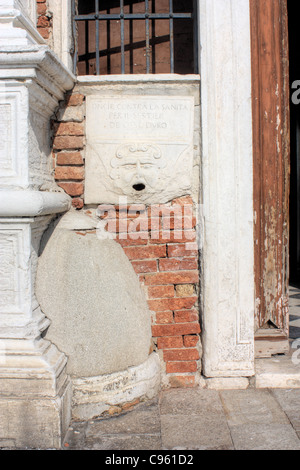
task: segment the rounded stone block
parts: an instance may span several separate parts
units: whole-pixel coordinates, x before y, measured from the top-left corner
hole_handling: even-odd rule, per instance
[[[99,240],[95,232],[91,231],[92,225],[92,220],[72,212],[63,216],[51,234],[46,234],[43,252],[39,257],[36,286],[37,297],[43,311],[52,322],[45,336],[68,356],[67,372],[74,377],[91,377],[118,372],[144,363],[148,358],[152,339],[150,311],[136,275],[121,246],[112,240]]]
[[[137,400],[144,401],[154,398],[160,390],[161,369],[159,357],[157,353],[153,352],[144,363],[138,366],[129,368],[123,371],[97,377],[79,378],[73,379],[73,400],[72,415],[75,420],[87,420],[95,418],[109,412],[110,409],[115,408],[120,410]]]

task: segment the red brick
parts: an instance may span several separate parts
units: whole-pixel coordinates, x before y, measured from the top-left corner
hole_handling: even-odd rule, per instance
[[[199,282],[199,275],[197,271],[181,271],[177,272],[166,272],[154,274],[150,274],[145,277],[145,284],[149,286],[150,285],[164,285],[171,284],[175,285],[180,284],[193,284]]]
[[[148,288],[148,295],[150,299],[154,299],[171,298],[175,296],[175,291],[174,286],[168,285],[164,286],[152,286]]]
[[[174,258],[168,259],[163,259],[159,260],[159,270],[164,272],[165,271],[170,271],[191,270],[197,270],[198,268],[198,261],[197,259],[193,257],[194,258],[176,259],[172,259]]]
[[[119,217],[119,213],[114,205],[110,204],[102,204],[98,206],[97,210],[98,216],[102,219],[116,219]]]
[[[47,12],[47,7],[45,3],[38,2],[37,7],[37,15],[45,15]]]
[[[118,206],[111,205],[107,204],[102,204],[98,206],[98,208],[99,216],[104,218],[123,219],[128,220],[132,222],[141,216],[135,215],[129,211],[125,210],[119,210]],[[134,230],[136,231],[132,233],[134,237],[134,233],[138,234],[143,232],[140,231],[142,230]],[[147,234],[148,232],[148,223],[147,225]],[[146,220],[146,217],[144,217],[143,220]]]
[[[135,212],[130,210],[130,207],[127,213],[127,218],[131,220],[132,222],[132,224],[136,224],[140,221],[144,222],[146,227],[146,220],[148,221],[147,215],[148,214],[143,211],[139,211],[142,212],[139,214]],[[148,226],[150,224],[147,224],[147,228]]]
[[[81,153],[79,152],[61,152],[57,154],[56,159],[57,165],[83,165],[84,161]]]
[[[177,362],[168,362],[166,365],[166,373],[189,373],[196,372],[197,370],[197,363],[194,361],[179,361]]]
[[[177,198],[172,201],[172,205],[179,205],[183,206],[185,205],[189,205],[193,206],[194,204],[193,200],[191,196],[184,196]]]
[[[149,231],[150,229],[152,233],[155,233],[161,231],[162,225],[161,226],[162,222],[161,219],[157,217],[149,217]]]
[[[151,234],[150,241],[151,244],[164,243],[190,243],[196,241],[196,234],[195,230],[185,231],[179,230],[181,231],[175,230],[151,230]]]
[[[199,352],[197,349],[187,349],[181,348],[181,349],[164,351],[163,355],[164,359],[166,362],[187,361],[199,360],[200,359]]]
[[[138,274],[138,276],[140,283],[144,285],[145,283],[145,275],[143,272],[142,274]]]
[[[178,230],[182,229],[186,230],[190,230],[196,227],[196,218],[194,217],[189,217],[182,215],[182,217],[175,216],[167,217],[163,217],[162,220],[162,227],[164,230],[169,229],[174,230],[172,229]]]
[[[144,259],[161,258],[166,256],[166,245],[156,245],[158,246],[136,247],[124,247],[124,250],[127,256],[130,260],[140,260]]]
[[[74,94],[67,96],[66,101],[66,105],[69,106],[79,106],[83,104],[84,99],[84,95],[79,93],[74,93]]]
[[[84,140],[83,136],[57,136],[59,137],[55,137],[53,144],[54,149],[58,150],[77,149],[82,149],[84,146]]]
[[[175,311],[174,313],[174,317],[175,323],[180,323],[197,322],[199,318],[199,315],[197,310],[193,309],[191,310],[185,310]]]
[[[153,325],[152,328],[153,336],[155,337],[182,336],[195,334],[199,334],[200,332],[200,325],[197,323],[188,323],[184,324],[161,325]]]
[[[38,30],[39,34],[44,38],[42,39],[49,39],[50,35],[50,31],[49,28],[39,27],[38,26]]]
[[[198,298],[195,296],[193,297],[183,298],[163,299],[153,300],[149,300],[148,303],[150,310],[159,311],[173,310],[171,311],[187,308],[192,308],[195,304]]]
[[[134,219],[135,218],[141,217],[144,218],[148,218],[148,209],[145,204],[130,204],[127,211],[127,216]]]
[[[135,214],[138,212],[145,212],[145,214],[148,214],[148,210],[145,204],[141,203],[136,203],[134,204],[119,204],[121,205],[116,204],[115,207],[117,211],[124,211],[128,214],[134,215]]]
[[[112,217],[108,219],[101,217],[101,220],[106,223],[107,228],[105,229],[109,232],[121,233],[123,238],[127,240],[128,236],[127,231],[128,223],[127,219],[123,219],[120,223],[118,219],[113,219]]]
[[[84,192],[84,188],[83,183],[79,183],[68,182],[64,183],[57,183],[59,187],[60,187],[69,195],[74,197],[77,196],[81,196]]]
[[[195,387],[195,377],[193,376],[170,376],[169,379],[169,383],[172,388],[190,388]]]
[[[156,260],[146,260],[142,261],[134,261],[133,260],[132,265],[136,273],[140,274],[143,273],[147,273],[156,272],[157,270],[157,264]]]
[[[190,347],[194,347],[198,344],[199,340],[199,336],[195,335],[187,335],[189,336],[184,336],[183,340],[184,342],[184,346],[190,348]]]
[[[180,244],[168,245],[168,256],[169,258],[176,257],[187,257],[196,256],[198,255],[198,251],[196,243],[191,243],[190,245],[184,244]],[[190,249],[187,248],[192,248]]]
[[[152,221],[146,217],[142,216],[139,216],[135,217],[131,214],[132,215],[128,214],[127,217],[129,221],[128,230],[129,233],[133,233],[144,232],[150,230],[151,230],[151,225]]]
[[[156,324],[170,324],[174,323],[173,312],[171,311],[166,311],[164,312],[160,312],[156,313]]]
[[[134,240],[140,238],[148,238],[148,233],[147,226],[145,227],[141,226],[141,227],[137,226],[134,230],[132,224],[132,220],[127,218],[128,217],[121,216],[123,217],[111,217],[112,213],[112,211],[110,211],[109,217],[101,216],[102,221],[103,220],[114,221],[114,225],[115,227],[114,231],[117,233],[126,233],[127,237],[125,238],[129,238]]]
[[[56,136],[83,136],[85,132],[84,131],[84,127],[82,123],[68,122],[66,123],[55,123],[54,126],[54,132]]]
[[[133,219],[132,216],[128,216],[127,221],[128,219],[128,233],[134,237],[136,237],[140,234],[147,233],[150,227],[150,225],[149,227],[150,221],[146,218],[142,218],[140,217]],[[164,244],[164,241],[163,243],[160,244]]]
[[[84,203],[83,199],[79,198],[74,198],[72,201],[72,206],[79,210],[80,209],[82,209],[84,205]]]
[[[178,205],[178,207],[173,207],[169,204],[153,204],[152,206],[151,204],[151,209],[150,213],[151,217],[156,218],[167,219],[175,216],[176,217],[180,217],[184,214],[183,213],[182,207]]]
[[[75,167],[68,166],[64,167],[57,167],[55,170],[55,178],[58,180],[83,180],[84,178],[84,168],[79,167]]]
[[[125,239],[124,240],[119,238],[119,235],[117,235],[116,241],[123,247],[144,246],[148,244],[148,240],[146,237],[145,239],[143,238],[132,239],[130,235],[128,233],[128,237]],[[144,271],[147,272],[156,272],[157,270],[157,265],[155,260],[155,264],[156,268],[154,271]]]
[[[176,217],[172,216],[163,216],[162,219],[162,229],[165,230],[172,230],[174,229],[182,231],[183,225],[183,216]]]
[[[157,342],[157,347],[162,350],[165,349],[170,349],[179,348],[183,347],[183,337],[181,336],[167,337],[161,336],[163,337],[158,337]]]
[[[50,23],[49,19],[48,17],[43,15],[38,17],[37,26],[40,27],[44,28],[45,27],[49,27]]]

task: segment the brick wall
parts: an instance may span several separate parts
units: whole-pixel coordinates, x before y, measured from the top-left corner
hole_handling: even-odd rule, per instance
[[[52,26],[51,21],[51,16],[48,10],[47,0],[36,0],[37,2],[37,28],[42,37],[46,40],[50,38]]]
[[[166,205],[169,211],[165,217],[161,212],[161,206],[130,205],[130,211],[128,207],[110,206],[100,206],[100,218],[104,221],[105,229],[115,234],[116,240],[123,248],[134,269],[147,296],[149,308],[152,312],[152,329],[154,344],[161,357],[168,385],[174,387],[193,387],[196,383],[197,373],[200,369],[200,358],[199,289],[198,251],[196,241],[196,222],[192,197],[187,196],[175,200]],[[89,208],[84,208],[84,159],[85,137],[85,98],[80,92],[68,95],[60,107],[52,124],[53,136],[53,165],[57,184],[72,197],[74,207],[89,212]],[[182,211],[183,217],[177,217],[175,211],[171,212],[174,207],[189,208],[187,212]],[[182,235],[183,224],[185,229]]]
[[[52,129],[54,138],[53,143],[53,166],[57,183],[66,193],[72,197],[73,206],[79,209],[83,209],[84,177],[84,147],[85,143],[84,132],[84,103],[85,97],[80,94],[68,94],[65,101],[61,106],[57,113],[56,120],[52,122]]]
[[[161,213],[161,206],[146,207],[142,205],[130,205],[129,209],[116,206],[107,210],[103,217],[113,232],[116,226],[117,240],[122,246],[134,269],[138,276],[147,296],[149,308],[153,312],[152,321],[152,330],[154,342],[163,360],[169,383],[172,387],[191,386],[195,385],[195,374],[199,367],[199,335],[200,331],[198,309],[199,282],[198,255],[195,226],[196,222],[193,217],[189,224],[190,229],[181,234],[182,224],[188,225],[182,217],[177,219],[171,212],[171,217]],[[184,197],[175,200],[168,205],[170,210],[175,206],[191,206],[192,202],[191,198]],[[126,239],[122,239],[122,229],[125,233]],[[136,231],[137,224],[140,224],[138,235]],[[102,205],[101,213],[105,210]],[[131,234],[131,225],[133,230]]]

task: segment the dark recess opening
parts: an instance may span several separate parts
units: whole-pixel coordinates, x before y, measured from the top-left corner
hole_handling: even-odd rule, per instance
[[[300,29],[298,23],[298,3],[293,0],[288,0],[289,41],[290,84],[291,95],[290,106],[291,111],[290,114],[291,122],[290,126],[291,142],[291,165],[290,188],[290,282],[294,285],[300,286],[300,104],[293,104],[293,94],[296,90],[292,88],[293,83],[298,80],[300,81],[300,51],[299,47],[300,41]],[[300,98],[300,92],[297,97]]]
[[[149,19],[149,46],[147,50],[146,33],[146,19],[126,19],[124,23],[124,46],[125,52],[124,57],[126,74],[147,74],[146,58],[148,54],[149,74],[171,73],[170,42],[170,19]],[[77,50],[75,59],[77,63],[77,75],[97,75],[96,57],[99,50],[100,61],[99,65],[100,75],[113,74],[121,74],[121,21],[117,19],[99,21],[99,46],[96,45],[96,20],[76,21],[77,39]],[[195,47],[197,36],[196,31],[197,21],[192,18],[173,18],[174,38],[174,73],[181,74],[189,74],[198,73],[196,60],[194,64]],[[120,14],[120,0],[99,0],[99,14]],[[145,0],[124,0],[124,14],[145,13],[146,4]],[[164,14],[169,13],[170,5],[170,0],[148,0],[150,14]],[[195,0],[173,0],[173,13],[194,13]],[[95,15],[95,0],[79,0],[77,15]]]

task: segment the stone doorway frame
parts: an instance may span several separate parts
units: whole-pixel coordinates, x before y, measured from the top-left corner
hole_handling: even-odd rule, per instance
[[[203,372],[206,377],[248,377],[254,375],[254,263],[253,212],[253,156],[252,131],[250,13],[249,0],[200,0],[200,62],[202,114],[202,174],[204,229],[202,294],[203,298]]]

